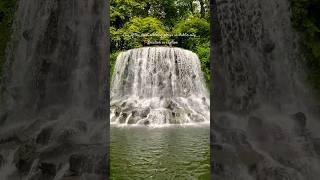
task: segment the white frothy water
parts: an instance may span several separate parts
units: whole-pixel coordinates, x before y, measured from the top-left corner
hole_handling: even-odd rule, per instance
[[[118,56],[113,74],[111,96],[111,117],[110,115],[111,124],[148,124],[152,125],[175,124],[187,124],[201,122],[209,122],[210,114],[209,110],[210,104],[208,92],[202,73],[199,59],[196,54],[190,51],[179,48],[159,47],[144,47],[123,52]]]

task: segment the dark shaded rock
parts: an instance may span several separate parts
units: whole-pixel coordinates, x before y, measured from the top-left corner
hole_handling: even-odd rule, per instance
[[[125,123],[126,121],[127,116],[128,118],[128,114],[126,113],[122,113],[121,117],[119,119],[120,124],[121,123]]]
[[[144,125],[147,126],[151,123],[147,120],[148,121],[144,121]]]
[[[140,117],[145,118],[147,117],[151,110],[150,108],[147,108],[143,109],[140,113]]]
[[[31,166],[33,162],[36,158],[38,154],[36,150],[36,146],[35,145],[30,143],[31,144],[26,144],[19,147],[19,148],[15,154],[14,161],[14,163],[16,167],[21,173],[25,173],[29,172]]]
[[[23,37],[26,41],[30,41],[32,38],[31,31],[25,30],[22,35]]]
[[[51,163],[47,163],[43,162],[44,163],[37,164],[35,168],[35,166],[32,167],[34,168],[28,179],[33,180],[51,180],[55,177],[56,173],[56,165]]]
[[[120,107],[116,107],[115,112],[115,116],[118,117],[119,117],[119,116],[121,112],[121,108]]]
[[[12,142],[16,142],[20,143],[21,141],[19,137],[15,134],[5,137],[1,137],[0,142],[0,144],[3,144]]]
[[[42,173],[42,174],[47,175],[53,177],[55,176],[56,172],[56,165],[51,163],[47,163],[43,162],[44,163],[40,163],[39,169],[41,169]]]
[[[257,164],[253,163],[255,164],[252,164],[248,166],[248,170],[250,174],[256,174],[257,170]]]
[[[139,112],[137,110],[133,110],[135,111],[132,111],[132,117],[136,117],[139,116]]]
[[[127,112],[127,113],[132,111],[136,108],[135,107],[134,103],[129,103],[124,107],[122,108],[122,112]]]
[[[175,102],[171,101],[169,101],[167,107],[165,107],[171,110],[174,110],[177,106],[177,104]]]
[[[42,130],[41,131],[36,138],[36,143],[39,144],[44,145],[48,144],[50,139],[51,135],[53,129],[50,126],[49,128],[45,128]]]
[[[275,43],[271,41],[269,41],[265,43],[263,47],[263,51],[266,53],[271,53],[274,49],[275,47]]]

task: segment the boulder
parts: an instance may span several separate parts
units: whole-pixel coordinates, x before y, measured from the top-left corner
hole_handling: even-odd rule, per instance
[[[55,176],[56,172],[56,165],[52,163],[49,163],[43,162],[41,163],[40,164],[39,169],[41,169],[43,175],[46,176],[54,178],[53,177]]]
[[[139,112],[141,118],[146,118],[150,112],[152,110],[149,108],[150,107],[146,108],[141,111],[140,110],[140,114]]]
[[[114,115],[115,113],[116,118],[117,116],[118,118],[121,113],[121,108],[120,107],[116,107],[115,110]]]
[[[139,117],[135,117],[133,116],[128,120],[128,124],[135,124],[141,119]]]
[[[150,125],[150,121],[146,120],[145,122],[144,120],[144,125],[146,126]]]
[[[121,124],[125,123],[128,116],[128,114],[124,112],[123,112],[120,118],[119,117],[119,121]]]

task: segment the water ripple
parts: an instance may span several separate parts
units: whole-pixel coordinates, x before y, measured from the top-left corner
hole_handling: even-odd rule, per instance
[[[174,127],[158,128],[136,127],[111,127],[111,179],[117,180],[138,179],[157,179],[161,180],[180,179],[209,179],[210,171],[209,139],[210,135],[209,126],[194,126],[186,127],[172,126]]]

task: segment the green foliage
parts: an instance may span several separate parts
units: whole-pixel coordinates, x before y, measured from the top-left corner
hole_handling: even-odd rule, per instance
[[[210,56],[209,58],[210,52],[210,30],[209,32],[210,26],[208,20],[195,16],[190,16],[185,19],[179,21],[176,25],[173,31],[174,34],[183,34],[183,33],[187,34],[194,33],[196,37],[185,37],[181,36],[175,37],[175,40],[180,44],[182,48],[188,49],[196,53],[200,59],[202,71],[203,71],[206,82],[208,87],[209,87],[210,75]]]
[[[2,76],[3,66],[4,63],[6,58],[6,50],[7,44],[9,40],[11,33],[11,28],[13,20],[15,9],[16,4],[16,0],[1,0],[0,3],[0,77]]]
[[[139,0],[141,1],[133,0],[112,0],[110,3],[110,9],[111,13],[110,15],[111,27],[120,28],[124,25],[125,22],[129,21],[130,18],[135,16],[139,14],[146,14],[144,7],[147,5],[146,0]]]
[[[304,54],[305,58],[305,64],[308,69],[308,80],[313,87],[319,97],[320,97],[320,20],[319,22],[320,16],[320,0],[290,0],[292,21],[293,27],[299,32],[301,37],[300,41],[300,45]]]
[[[197,46],[197,47],[196,51],[194,51],[199,57],[201,64],[201,68],[203,72],[206,83],[208,88],[210,88],[210,76],[211,78],[210,69],[210,48],[209,43],[207,44],[202,45],[204,46]]]
[[[187,37],[181,36],[175,37],[175,39],[179,44],[181,47],[192,50],[192,51],[196,51],[198,46],[207,45],[207,44],[210,40],[210,36],[209,32],[210,26],[208,20],[193,16],[190,16],[185,19],[179,21],[174,28],[173,31],[174,34],[193,34],[197,37]]]
[[[112,45],[114,49],[126,49],[137,48],[143,46],[143,42],[154,41],[167,40],[167,38],[161,37],[144,37],[140,35],[145,34],[162,34],[162,35],[167,33],[166,28],[161,21],[155,18],[151,17],[142,18],[140,17],[133,17],[130,21],[126,22],[123,28],[117,29],[113,27],[111,29],[111,33]]]
[[[111,0],[111,26],[110,30],[111,36],[111,51],[110,70],[112,75],[116,58],[120,51],[145,46],[147,46],[147,42],[167,42],[174,41],[179,43],[175,46],[190,50],[196,53],[199,57],[207,84],[209,84],[210,76],[210,62],[209,57],[210,51],[209,46],[210,42],[209,5],[209,0],[139,0]],[[166,35],[170,34],[179,35],[189,35],[193,34],[196,36],[144,36],[148,34]]]

